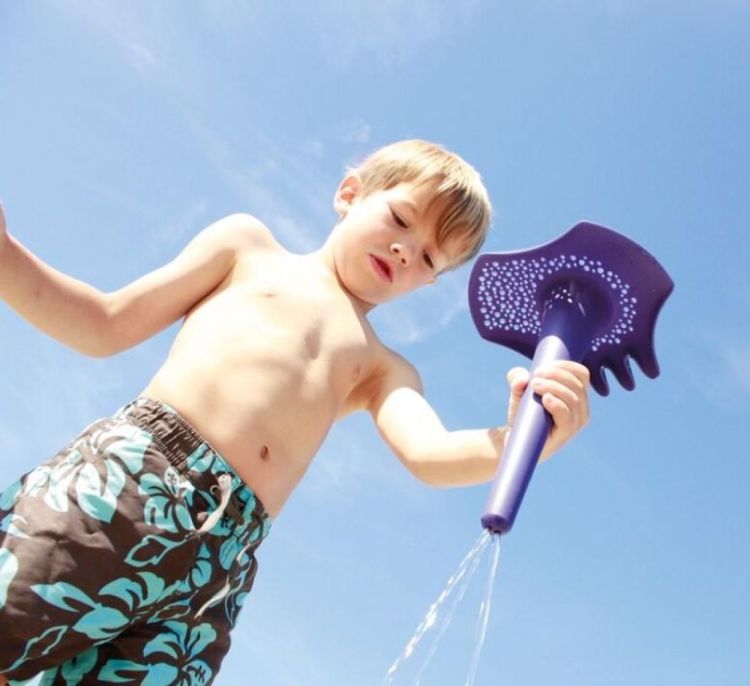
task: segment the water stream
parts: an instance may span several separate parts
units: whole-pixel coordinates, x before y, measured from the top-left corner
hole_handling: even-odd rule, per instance
[[[492,537],[493,545],[492,560],[489,574],[487,580],[487,584],[484,599],[480,606],[476,641],[468,676],[465,686],[474,686],[476,675],[483,646],[485,641],[491,606],[492,597],[499,560],[500,552],[500,536],[496,535]]]
[[[490,543],[494,543],[491,563],[484,598],[480,606],[473,652],[467,679],[466,686],[473,686],[486,633],[490,614],[492,593],[498,565],[500,546],[499,536],[492,536],[488,531],[483,531],[437,598],[428,609],[426,615],[406,645],[405,649],[388,670],[381,686],[387,686],[393,683],[403,666],[414,654],[419,643],[430,630],[435,629],[432,641],[421,665],[416,674],[413,686],[421,686],[423,678],[434,657],[441,640],[450,626],[453,617],[465,594],[475,573],[479,566]],[[455,591],[455,597],[448,603]]]

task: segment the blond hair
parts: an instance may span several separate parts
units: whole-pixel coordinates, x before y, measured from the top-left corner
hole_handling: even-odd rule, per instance
[[[450,247],[451,259],[450,269],[457,267],[473,258],[478,252],[486,237],[491,218],[492,210],[487,191],[478,172],[458,155],[437,144],[415,139],[402,141],[378,149],[357,166],[347,171],[360,177],[364,195],[383,190],[387,190],[401,183],[411,182],[420,185],[424,183],[434,183],[434,196],[429,205],[439,207],[437,223],[436,242],[439,248]]]

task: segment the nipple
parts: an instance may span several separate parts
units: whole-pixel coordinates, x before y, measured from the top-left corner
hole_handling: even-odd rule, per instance
[[[319,327],[315,327],[315,329],[306,334],[304,341],[305,349],[310,360],[314,360],[319,356],[321,344]]]

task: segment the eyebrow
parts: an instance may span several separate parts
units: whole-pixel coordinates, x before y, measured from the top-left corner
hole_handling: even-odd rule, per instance
[[[397,200],[401,205],[405,205],[414,215],[419,215],[419,211],[417,206],[414,202],[406,198],[402,198]]]

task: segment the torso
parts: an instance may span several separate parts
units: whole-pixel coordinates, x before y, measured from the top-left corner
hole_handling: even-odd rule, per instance
[[[166,360],[142,394],[169,404],[187,418],[215,449],[229,462],[261,500],[272,517],[277,514],[305,472],[334,420],[364,406],[371,386],[392,353],[379,342],[361,310],[331,273],[311,256],[292,255],[274,243],[263,250],[244,253],[222,284],[189,311]]]

